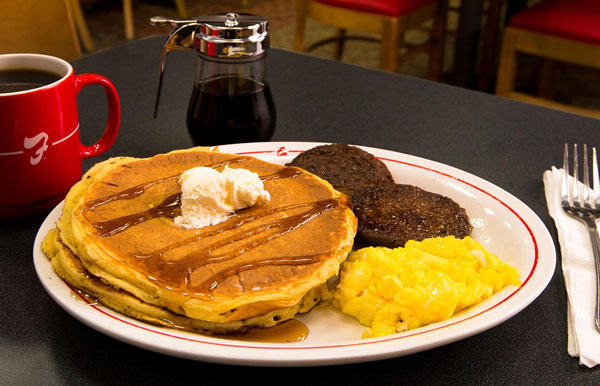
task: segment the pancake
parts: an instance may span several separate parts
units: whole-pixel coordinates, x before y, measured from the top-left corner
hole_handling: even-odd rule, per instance
[[[186,317],[169,311],[165,309],[142,301],[127,292],[104,283],[101,279],[91,274],[83,265],[80,259],[60,240],[57,229],[52,229],[42,243],[42,248],[48,256],[52,256],[51,263],[56,273],[66,281],[88,301],[99,302],[121,313],[134,318],[160,326],[190,331],[205,334],[224,334],[234,332],[242,332],[252,327],[272,327],[278,323],[292,318],[298,313],[303,313],[308,311],[320,301],[323,293],[326,289],[326,285],[316,287],[308,292],[299,303],[291,307],[270,312],[243,320],[224,323],[210,322]]]
[[[142,159],[124,157],[107,160],[96,165],[69,192],[56,230],[48,234],[44,249],[59,275],[75,287],[96,297],[107,306],[137,318],[159,324],[156,320],[177,320],[166,324],[188,325],[193,330],[231,332],[253,325],[267,326],[291,318],[296,312],[309,310],[318,299],[319,287],[336,274],[351,248],[356,229],[356,219],[350,208],[349,198],[318,177],[300,169],[273,164],[250,157],[209,151],[201,147]],[[178,177],[183,171],[198,166],[241,168],[256,172],[261,178],[272,200],[236,212],[225,222],[199,229],[184,229],[174,224],[173,218],[180,214]]]

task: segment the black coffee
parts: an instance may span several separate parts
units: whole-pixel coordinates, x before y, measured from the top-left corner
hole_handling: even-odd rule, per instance
[[[190,101],[187,117],[187,127],[192,140],[195,145],[217,145],[221,144],[266,141],[270,140],[273,135],[276,123],[276,113],[269,86],[248,77],[238,76],[220,76],[206,81],[194,87]]]
[[[42,70],[30,69],[10,69],[8,70],[0,70],[0,94],[4,93],[8,93],[28,90],[44,86],[52,83],[62,78],[62,76],[56,73]]]

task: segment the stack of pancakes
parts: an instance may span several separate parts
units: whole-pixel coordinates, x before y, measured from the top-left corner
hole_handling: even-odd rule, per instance
[[[328,182],[301,169],[273,164],[249,157],[194,148],[143,159],[124,157],[110,159],[94,166],[71,190],[65,200],[63,211],[56,227],[46,237],[42,246],[57,273],[73,287],[92,296],[107,306],[129,316],[159,325],[208,333],[224,333],[242,331],[253,326],[270,326],[293,317],[297,312],[306,312],[316,304],[327,280],[338,273],[339,267],[351,249],[357,225],[348,197],[332,188]],[[199,166],[212,167],[220,171],[225,167],[247,169],[259,175],[271,197],[270,201],[237,211],[225,222],[198,229],[184,229],[174,224],[173,218],[181,214],[179,176],[184,171]]]

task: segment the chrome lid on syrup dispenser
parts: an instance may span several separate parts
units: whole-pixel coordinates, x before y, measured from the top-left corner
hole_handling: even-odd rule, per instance
[[[154,116],[156,118],[165,69],[167,55],[170,51],[178,49],[195,49],[200,57],[207,60],[229,62],[233,63],[257,60],[266,56],[269,46],[269,28],[267,18],[248,14],[239,14],[231,12],[226,14],[216,15],[206,15],[188,19],[173,19],[157,16],[150,18],[150,24],[158,26],[171,25],[175,27],[168,37],[162,51],[159,79],[154,111]]]

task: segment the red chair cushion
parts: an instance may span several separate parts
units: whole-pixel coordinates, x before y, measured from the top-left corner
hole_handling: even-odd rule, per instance
[[[577,3],[591,7],[595,8],[600,9],[600,2],[597,0],[573,0],[573,2]]]
[[[332,7],[341,8],[362,12],[394,17],[402,16],[410,13],[424,6],[437,1],[438,0],[315,0],[315,1]]]
[[[557,37],[596,45],[600,45],[600,6],[584,0],[547,0],[543,2],[531,7],[517,13],[510,19],[509,24],[514,27]]]

